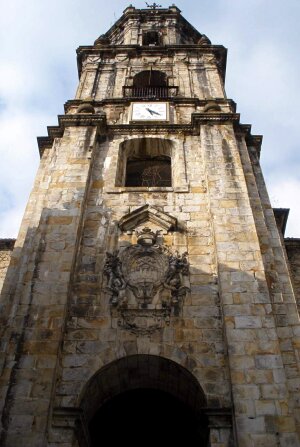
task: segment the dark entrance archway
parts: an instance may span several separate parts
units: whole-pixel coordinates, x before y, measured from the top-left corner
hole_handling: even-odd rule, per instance
[[[87,419],[91,447],[100,447],[106,439],[113,445],[121,441],[132,446],[149,445],[165,442],[186,445],[194,445],[206,447],[208,443],[209,432],[207,419],[204,413],[206,402],[204,393],[195,377],[187,369],[172,361],[158,356],[146,355],[135,355],[120,359],[104,367],[91,379],[87,385],[81,404]]]
[[[103,439],[109,439],[111,445],[118,445],[122,444],[133,446],[149,445],[154,446],[166,443],[166,445],[207,446],[208,430],[205,418],[197,417],[196,413],[185,404],[173,396],[160,390],[146,389],[144,388],[121,393],[102,405],[89,424],[89,429],[92,447],[100,447],[103,443]]]

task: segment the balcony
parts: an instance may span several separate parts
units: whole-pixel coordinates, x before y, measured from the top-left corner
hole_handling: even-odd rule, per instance
[[[127,98],[132,98],[155,99],[164,99],[171,98],[177,96],[178,92],[178,86],[149,86],[145,87],[127,86],[123,86],[123,96]]]

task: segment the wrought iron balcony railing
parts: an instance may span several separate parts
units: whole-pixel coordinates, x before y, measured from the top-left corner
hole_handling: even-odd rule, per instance
[[[177,96],[178,92],[178,87],[176,86],[150,87],[123,86],[123,96],[133,98],[146,98],[150,99],[163,98],[168,98],[172,97]]]

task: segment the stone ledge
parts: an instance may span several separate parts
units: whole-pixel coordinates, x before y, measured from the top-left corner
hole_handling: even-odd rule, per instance
[[[166,98],[165,100],[172,104],[176,105],[185,104],[190,104],[196,107],[205,107],[210,100],[208,99],[200,99],[196,97],[184,97],[179,95],[171,98]],[[92,104],[96,108],[102,108],[106,105],[119,105],[128,106],[132,102],[137,100],[137,98],[123,97],[114,97],[110,98],[106,98],[102,100],[93,100]],[[230,107],[233,113],[236,113],[236,103],[231,99],[218,98],[214,98],[214,102],[218,105]],[[72,107],[77,108],[84,102],[80,99],[73,99],[68,101],[64,104],[64,108],[66,115]],[[138,98],[138,101],[149,101],[149,98]]]
[[[172,192],[181,193],[189,192],[189,187],[190,186],[186,185],[185,186],[177,187],[147,187],[143,186],[137,187],[116,187],[108,189],[104,188],[103,192],[110,194],[128,193],[149,192],[161,192],[168,193]]]
[[[206,113],[194,112],[191,116],[191,124],[181,124],[159,123],[140,123],[124,124],[108,125],[107,128],[113,132],[124,133],[142,133],[146,132],[151,134],[160,132],[173,133],[186,133],[192,135],[199,135],[201,124],[225,124],[229,122],[239,123],[240,115],[234,113],[214,112]]]
[[[58,126],[47,126],[48,133],[48,137],[37,137],[38,144],[40,155],[41,157],[46,147],[51,147],[55,138],[62,138],[65,128],[70,127],[77,127],[82,126],[86,127],[91,126],[96,126],[103,130],[106,126],[106,116],[104,113],[100,114],[89,114],[81,113],[83,114],[58,115]]]

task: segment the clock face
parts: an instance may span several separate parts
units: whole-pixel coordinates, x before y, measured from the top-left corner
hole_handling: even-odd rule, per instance
[[[144,121],[167,121],[167,103],[163,102],[144,102],[142,103],[133,103],[132,108],[132,120],[135,121],[143,120]]]

